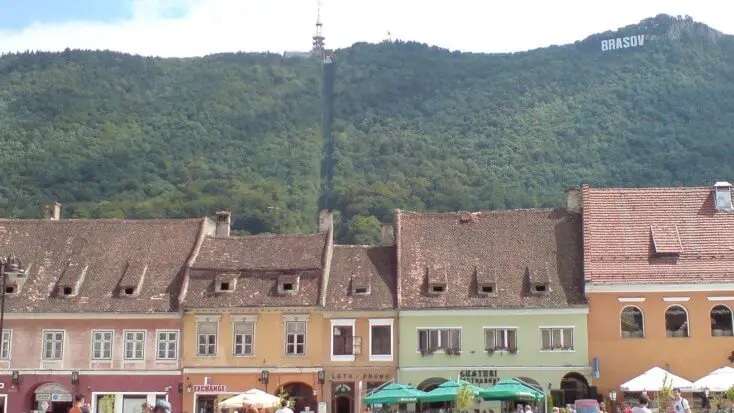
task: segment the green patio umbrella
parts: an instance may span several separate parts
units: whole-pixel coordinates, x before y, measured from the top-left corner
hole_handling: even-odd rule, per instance
[[[464,385],[468,385],[470,390],[476,396],[481,395],[485,389],[473,385],[465,381],[455,380],[449,380],[424,395],[420,399],[421,402],[428,402],[426,403],[434,402],[455,401],[456,399],[458,390]]]
[[[397,383],[392,383],[388,385],[364,398],[364,402],[368,405],[379,404],[387,404],[389,405],[405,403],[417,403],[426,393],[411,386]]]
[[[495,401],[515,400],[532,401],[542,400],[545,397],[543,393],[525,385],[514,379],[507,379],[499,381],[495,386],[487,389],[484,389],[480,395],[484,400]]]

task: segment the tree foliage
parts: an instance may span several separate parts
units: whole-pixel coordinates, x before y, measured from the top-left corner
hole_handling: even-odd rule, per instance
[[[662,16],[571,44],[512,54],[478,54],[454,52],[411,42],[358,43],[337,53],[333,99],[333,187],[330,202],[340,214],[339,242],[376,242],[379,236],[376,220],[391,220],[394,208],[441,211],[542,207],[562,204],[563,189],[586,183],[596,186],[708,185],[715,179],[734,179],[734,150],[730,144],[734,121],[734,40],[689,19]],[[147,58],[116,53],[67,50],[61,53],[22,53],[0,57],[0,214],[13,217],[38,217],[40,204],[57,201],[64,204],[64,217],[185,217],[209,215],[220,208],[233,211],[235,233],[313,232],[319,199],[323,145],[322,128],[321,62],[269,54],[225,54],[189,59]],[[647,40],[642,47],[600,52],[601,39],[644,33]]]

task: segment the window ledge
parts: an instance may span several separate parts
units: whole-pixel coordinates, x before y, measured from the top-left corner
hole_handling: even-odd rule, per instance
[[[331,361],[346,362],[351,362],[355,361],[355,355],[331,355]]]
[[[124,364],[131,364],[144,363],[147,361],[144,359],[125,359],[121,362]]]
[[[723,335],[717,336],[713,335],[710,337],[717,338],[730,338],[734,337],[734,335]],[[680,337],[683,338],[687,338],[685,337]]]
[[[369,361],[377,361],[392,362],[394,359],[392,355],[369,355]]]
[[[155,363],[160,364],[178,364],[178,359],[156,359]]]
[[[626,337],[622,336],[621,339],[624,340],[640,340],[645,338],[644,336],[640,337]]]
[[[570,350],[566,350],[560,349],[561,350],[549,349],[541,349],[540,352],[547,353],[574,353],[577,351],[574,349]]]
[[[215,354],[198,354],[194,357],[201,358],[214,358],[218,356]]]
[[[304,353],[302,354],[285,354],[286,357],[304,357],[307,355]]]
[[[96,359],[92,359],[90,360],[94,363],[108,363],[112,362],[112,359],[110,358],[100,358]],[[6,359],[1,359],[4,360],[8,360]]]
[[[253,358],[257,355],[255,354],[233,354],[232,356],[236,358]]]

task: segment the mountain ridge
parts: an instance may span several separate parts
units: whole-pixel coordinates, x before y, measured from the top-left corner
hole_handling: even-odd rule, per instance
[[[563,189],[585,183],[600,186],[707,185],[715,178],[734,179],[729,133],[734,129],[734,38],[682,17],[661,16],[589,37],[571,44],[509,54],[460,53],[413,42],[359,43],[337,52],[333,105],[333,204],[336,210],[339,242],[370,243],[379,240],[379,220],[390,220],[394,208],[437,211],[545,207],[562,204]],[[323,101],[320,62],[268,54],[221,54],[198,58],[148,58],[117,53],[68,50],[60,53],[24,53],[0,57],[0,204],[0,214],[15,217],[37,217],[42,203],[60,201],[67,217],[123,217],[136,218],[204,216],[222,208],[234,211],[234,228],[244,233],[312,232],[319,198],[323,143],[321,129]],[[639,34],[639,27],[651,27],[663,36],[640,47],[602,52],[600,42],[606,37]]]

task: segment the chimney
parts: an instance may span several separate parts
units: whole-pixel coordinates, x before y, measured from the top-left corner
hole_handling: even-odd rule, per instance
[[[318,233],[325,233],[329,231],[329,230],[333,230],[333,215],[331,211],[327,209],[323,209],[319,212],[318,223]]]
[[[583,205],[582,190],[578,188],[570,188],[565,191],[566,195],[567,207],[568,212],[576,213],[580,213],[583,209]]]
[[[732,203],[732,199],[731,190],[732,186],[729,182],[723,181],[719,181],[714,184],[714,202],[716,211],[730,211],[734,210],[734,207]]]
[[[395,245],[394,231],[392,223],[381,223],[381,246],[391,246]]]
[[[53,202],[55,203],[49,204],[44,206],[44,211],[45,219],[52,220],[60,220],[61,208],[61,204],[57,202]]]
[[[230,236],[231,218],[231,212],[227,211],[217,211],[216,214],[216,225],[215,236],[221,237],[225,237]]]

